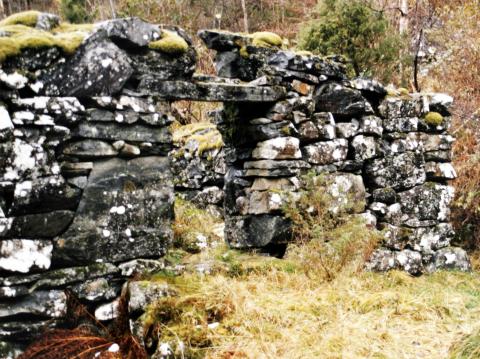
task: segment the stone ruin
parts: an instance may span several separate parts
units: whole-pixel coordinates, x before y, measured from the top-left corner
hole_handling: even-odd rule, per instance
[[[454,189],[447,182],[456,176],[450,161],[453,138],[449,133],[451,97],[440,94],[391,94],[377,81],[348,77],[341,57],[321,57],[284,50],[273,44],[259,45],[252,36],[209,30],[198,32],[208,48],[216,51],[217,77],[195,74],[196,55],[190,38],[180,28],[155,25],[133,18],[107,21],[96,25],[73,55],[67,55],[56,46],[25,50],[3,62],[0,72],[0,354],[11,358],[46,328],[56,328],[67,324],[68,292],[89,308],[98,320],[107,322],[115,317],[120,294],[127,291],[133,304],[140,287],[126,281],[137,273],[162,269],[161,258],[171,244],[175,188],[201,193],[224,181],[223,205],[226,241],[234,248],[265,248],[273,251],[291,241],[291,224],[281,213],[288,196],[301,190],[301,175],[311,172],[327,175],[332,181],[328,190],[342,198],[354,196],[356,214],[363,216],[369,225],[385,230],[385,240],[367,266],[373,270],[403,269],[415,275],[443,268],[469,270],[469,261],[464,250],[449,246],[454,233],[448,217]],[[221,101],[224,108],[212,114],[226,146],[215,150],[214,159],[168,156],[174,149],[169,125],[174,121],[173,100]],[[162,37],[166,30],[189,44],[183,52],[169,53],[148,46]],[[433,123],[426,116],[433,112],[441,114],[441,121]]]

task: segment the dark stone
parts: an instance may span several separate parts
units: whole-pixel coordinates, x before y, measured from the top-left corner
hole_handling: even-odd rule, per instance
[[[38,178],[31,181],[20,182],[16,185],[13,202],[8,213],[9,216],[15,216],[25,214],[42,213],[59,210],[75,210],[80,199],[81,194],[81,190],[70,186],[61,176],[53,176],[49,177]]]
[[[209,49],[211,49],[223,52],[241,47],[240,43],[248,41],[247,37],[238,33],[234,33],[226,31],[214,30],[200,30],[197,34],[202,40]]]
[[[127,161],[116,158],[95,163],[74,220],[68,231],[55,240],[54,260],[71,263],[90,263],[98,259],[110,262],[116,262],[139,258],[159,257],[163,255],[172,238],[170,221],[173,217],[173,183],[168,159],[161,157],[142,157]]]
[[[65,316],[67,309],[67,299],[66,295],[63,291],[55,290],[49,291],[38,291],[33,293],[29,296],[11,301],[0,302],[0,319],[19,317],[17,316],[28,316],[31,318],[37,317],[46,318],[61,318]]]
[[[83,43],[72,58],[63,63],[53,66],[49,71],[44,74],[40,80],[44,83],[44,88],[40,91],[44,94],[52,96],[74,96],[78,97],[87,96],[106,96],[118,93],[133,73],[133,71],[127,54],[112,42],[106,39],[98,40],[97,36],[93,36]]]
[[[129,50],[136,50],[140,47],[146,47],[151,42],[160,39],[160,30],[158,26],[150,23],[145,22],[138,18],[134,17],[132,18],[128,18],[108,20],[101,23],[98,26],[97,32],[102,32],[102,36],[108,37],[110,39],[120,47]]]
[[[262,87],[240,84],[209,83],[205,82],[169,81],[160,81],[153,77],[147,77],[142,79],[138,87],[140,91],[146,94],[153,94],[163,99],[180,100],[212,101],[233,102],[273,102],[281,99],[286,96],[286,92],[285,88],[277,86],[271,87],[266,86]]]
[[[227,217],[225,223],[225,235],[230,246],[236,248],[263,247],[271,243],[275,244],[291,242],[292,231],[291,233],[291,224],[290,220],[279,216],[265,215],[256,215],[258,216]]]
[[[443,185],[432,182],[429,182],[423,185],[415,187],[407,191],[398,194],[400,204],[402,205],[402,212],[407,216],[403,220],[404,224],[411,227],[420,227],[429,226],[431,222],[444,221],[448,221],[450,210],[450,203],[453,199],[454,192],[453,187]]]
[[[376,187],[390,187],[396,190],[406,189],[424,183],[426,178],[423,156],[412,152],[408,152],[394,156],[389,156],[370,161],[366,164],[365,171],[370,184]]]
[[[166,127],[160,128],[137,124],[133,126],[122,125],[114,123],[80,123],[79,126],[72,131],[72,135],[85,138],[109,140],[121,140],[139,142],[170,143],[172,142],[170,130]]]
[[[257,142],[275,138],[279,137],[292,136],[297,136],[298,133],[294,126],[288,121],[281,121],[279,122],[274,122],[269,124],[259,125],[250,126],[246,127],[245,134],[245,140],[249,142]]]
[[[120,269],[117,267],[109,263],[96,263],[83,267],[74,267],[51,270],[47,272],[41,273],[9,276],[9,277],[0,278],[0,285],[5,287],[18,288],[18,286],[28,286],[29,292],[33,292],[34,290],[61,287],[101,277],[106,278],[120,275]],[[15,287],[10,286],[15,285]]]
[[[132,79],[140,80],[145,77],[153,76],[157,80],[177,80],[190,79],[195,71],[196,61],[196,53],[193,48],[189,48],[185,54],[177,55],[166,54],[158,51],[145,51],[133,54],[130,55],[134,71]]]
[[[451,270],[470,271],[471,269],[471,264],[467,254],[465,250],[460,248],[454,247],[446,247],[448,248],[443,248],[437,251],[434,256],[434,264],[432,269],[435,270],[447,269]]]
[[[389,205],[395,203],[397,199],[395,190],[389,187],[385,188],[383,188],[375,189],[372,194],[374,201],[379,202],[381,202]]]
[[[63,154],[76,157],[80,159],[88,159],[97,158],[112,157],[117,155],[118,151],[115,150],[112,145],[106,142],[98,140],[85,140],[68,143],[63,149]],[[94,127],[94,125],[91,126]]]
[[[314,99],[316,104],[316,111],[329,112],[339,116],[354,116],[372,112],[371,106],[358,90],[347,88],[339,84],[330,83],[325,85],[318,87],[314,95]]]
[[[75,214],[75,212],[66,210],[61,210],[45,213],[25,215],[13,217],[12,221],[11,228],[4,233],[3,237],[32,239],[45,238],[52,238],[64,232],[72,221]]]

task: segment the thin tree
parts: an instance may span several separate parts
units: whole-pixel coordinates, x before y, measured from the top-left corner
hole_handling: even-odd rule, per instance
[[[399,33],[401,34],[405,34],[408,30],[409,21],[408,20],[408,0],[399,0],[400,2],[399,6],[400,12],[399,29]]]
[[[0,19],[3,19],[5,16],[5,10],[3,2],[3,0],[0,0]]]
[[[109,0],[109,2],[112,14],[112,18],[116,18],[116,12],[114,2],[113,0]]]
[[[244,30],[247,34],[249,31],[248,16],[246,4],[246,0],[241,0],[242,9],[243,13]]]

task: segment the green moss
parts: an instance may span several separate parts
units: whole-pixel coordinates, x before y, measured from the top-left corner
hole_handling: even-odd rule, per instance
[[[301,56],[313,56],[313,53],[311,51],[301,50],[300,51],[296,51],[295,54]]]
[[[86,36],[86,33],[76,32],[72,32],[68,33],[62,33],[55,35],[54,39],[55,41],[55,45],[61,48],[66,54],[71,55],[75,52],[82,43]]]
[[[426,123],[432,126],[440,126],[443,122],[443,117],[440,113],[436,112],[429,112],[424,118]]]
[[[38,17],[41,13],[37,11],[24,11],[26,12],[22,12],[14,14],[13,14],[0,22],[0,26],[9,25],[14,25],[19,24],[31,27],[35,27],[37,23]]]
[[[0,37],[0,62],[3,62],[7,57],[18,55],[21,51],[17,43],[11,39],[7,37]]]
[[[280,131],[284,134],[288,136],[291,134],[291,129],[288,125],[283,127],[282,127]]]
[[[247,48],[246,46],[242,46],[239,51],[240,56],[244,58],[248,58],[249,56],[249,52],[248,54]]]
[[[16,35],[11,38],[16,41],[21,49],[37,49],[47,47],[51,47],[55,46],[55,42],[53,36],[46,32],[34,32],[30,33],[24,33]]]
[[[400,95],[405,95],[403,96],[409,95],[409,93],[408,89],[404,88],[399,88],[398,91]]]
[[[270,47],[274,46],[281,47],[283,42],[282,38],[278,35],[274,33],[270,32],[256,32],[251,35],[252,39],[253,39],[252,43],[254,46],[263,47]]]
[[[77,32],[91,32],[94,30],[95,26],[94,24],[73,24],[64,22],[60,24],[55,28],[53,30],[54,33]]]
[[[150,43],[149,46],[150,49],[159,51],[165,53],[174,55],[183,54],[188,50],[189,46],[187,42],[180,36],[176,33],[168,30],[163,30],[161,39]]]
[[[93,30],[94,25],[88,24],[75,25],[63,23],[50,32],[32,28],[24,24],[11,21],[8,18],[0,23],[0,32],[8,34],[8,37],[0,37],[0,63],[6,59],[20,54],[22,50],[29,49],[35,49],[57,47],[61,49],[65,54],[70,55],[74,53],[81,44],[88,33]]]

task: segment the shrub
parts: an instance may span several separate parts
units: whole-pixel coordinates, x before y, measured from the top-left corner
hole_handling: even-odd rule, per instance
[[[301,28],[299,36],[299,47],[303,50],[308,50],[318,54],[326,55],[339,54],[346,56],[350,60],[349,68],[356,76],[365,75],[375,75],[385,81],[389,81],[401,62],[400,51],[403,45],[404,41],[391,27],[382,12],[373,10],[373,5],[370,1],[348,0],[322,0],[318,6],[318,16],[313,20],[307,23]]]
[[[75,23],[82,23],[87,22],[94,18],[94,14],[91,14],[87,8],[86,0],[61,0],[60,6],[63,17],[70,22]]]
[[[324,177],[310,174],[304,177],[305,189],[298,198],[293,198],[284,208],[285,215],[292,220],[295,244],[290,246],[287,256],[289,260],[299,264],[301,268],[322,280],[332,280],[344,269],[350,266],[352,270],[356,271],[362,267],[382,238],[379,232],[368,228],[362,219],[351,214],[356,204],[353,200],[342,201],[325,190],[331,183]]]
[[[190,202],[177,198],[175,202],[175,221],[173,226],[174,234],[174,247],[192,253],[196,253],[200,251],[202,245],[209,244],[217,238],[214,232],[215,226],[219,224],[222,220],[210,214],[205,210],[199,208]],[[200,243],[199,236],[206,241],[206,243]]]

